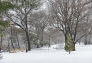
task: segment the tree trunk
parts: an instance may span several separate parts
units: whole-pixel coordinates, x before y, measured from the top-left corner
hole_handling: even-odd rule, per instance
[[[27,43],[27,47],[26,52],[30,51],[31,49],[31,47],[30,40],[28,27],[28,23],[27,20],[28,22],[27,17],[27,13],[25,16],[25,23],[26,29],[25,30]],[[26,10],[25,8],[25,12],[26,14]]]
[[[39,46],[42,47],[44,46],[43,37],[43,31],[43,30],[39,32],[41,32],[39,36],[40,43]]]
[[[75,43],[73,38],[71,34],[70,33],[66,33],[68,34],[65,34],[65,50],[69,52],[71,51],[75,51]]]
[[[85,35],[84,40],[84,44],[87,45],[88,44],[87,35]]]
[[[26,35],[27,43],[27,48],[26,52],[31,50],[31,47],[29,35],[28,31],[26,31]]]
[[[20,45],[18,37],[18,34],[16,30],[16,36],[18,48],[20,49]]]
[[[11,28],[11,36],[10,41],[11,39],[11,45],[14,50],[15,50],[15,48],[13,42],[13,34],[12,25]]]
[[[8,39],[8,45],[7,49],[9,50],[6,51],[10,52],[10,44]]]
[[[50,40],[51,36],[49,34],[49,41],[48,45],[50,48],[51,38]]]
[[[1,34],[1,38],[0,47],[0,53],[2,49],[2,38],[3,36]]]

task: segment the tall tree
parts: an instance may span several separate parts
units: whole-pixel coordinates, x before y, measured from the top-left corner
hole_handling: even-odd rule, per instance
[[[63,32],[65,39],[65,50],[70,52],[71,51],[75,51],[76,35],[77,37],[78,30],[79,26],[78,28],[79,23],[84,22],[86,17],[88,16],[88,14],[89,10],[88,10],[90,7],[90,5],[92,1],[90,0],[49,0],[50,4],[50,8],[51,14],[52,19],[54,19],[52,23],[53,23],[53,25],[61,31]]]
[[[39,43],[38,47],[42,47],[44,43],[43,37],[44,33],[44,29],[47,27],[48,21],[47,22],[48,17],[44,11],[42,9],[41,11],[33,13],[34,14],[30,17],[31,21],[30,24],[34,26],[37,36],[37,37],[39,41],[38,43]]]
[[[9,22],[7,22],[3,20],[3,16],[4,12],[9,10],[9,9],[13,8],[13,6],[10,2],[4,1],[2,1],[0,0],[0,35],[1,39],[0,46],[0,52],[2,47],[2,42],[3,32],[7,26],[8,24],[9,26]]]
[[[25,33],[26,37],[27,47],[26,51],[30,51],[31,49],[31,44],[29,34],[29,26],[31,26],[27,23],[30,21],[28,17],[30,16],[33,10],[38,8],[39,6],[39,1],[41,0],[16,0],[11,2],[14,3],[16,7],[16,9],[15,7],[12,11],[15,13],[11,13],[11,11],[7,13],[6,14],[9,19],[15,24],[21,28]]]

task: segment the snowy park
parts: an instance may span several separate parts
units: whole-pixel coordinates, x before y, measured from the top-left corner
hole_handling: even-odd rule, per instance
[[[76,49],[77,47],[76,51],[72,52],[69,54],[69,53],[64,51],[64,50],[59,48],[58,50],[58,48],[56,49],[55,50],[56,46],[55,44],[54,46],[53,46],[49,48],[45,47],[38,49],[33,49],[33,50],[26,53],[27,52],[23,52],[11,53],[2,53],[3,58],[0,60],[0,63],[92,63],[92,52],[91,48],[92,50],[92,45],[86,45],[88,46],[82,45],[76,45]]]
[[[92,63],[92,0],[0,0],[0,63]]]

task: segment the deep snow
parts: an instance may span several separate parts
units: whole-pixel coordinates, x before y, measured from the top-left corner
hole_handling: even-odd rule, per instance
[[[46,48],[46,47],[38,49],[34,49],[31,51],[27,53],[25,52],[11,53],[2,53],[3,57],[0,61],[0,63],[92,63],[92,45],[86,45],[88,46],[80,45],[76,45],[76,51],[72,52],[70,53],[72,54],[70,54],[66,52],[61,48],[62,49],[56,47],[58,46],[54,45],[54,46],[53,46],[50,48]]]

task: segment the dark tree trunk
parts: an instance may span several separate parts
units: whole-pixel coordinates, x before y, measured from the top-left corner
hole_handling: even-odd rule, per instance
[[[29,35],[28,31],[26,31],[26,35],[27,43],[27,48],[26,52],[31,50],[30,38]]]
[[[2,38],[3,36],[1,34],[1,38],[0,47],[0,53],[2,49]]]
[[[51,37],[49,34],[49,41],[48,45],[50,48]]]
[[[65,34],[65,50],[69,52],[71,51],[75,51],[75,43],[73,38],[71,34],[70,33],[66,33],[68,34]]]
[[[39,46],[42,47],[44,46],[43,37],[43,28],[41,32],[40,30],[41,34],[39,37],[40,42]]]
[[[11,28],[11,36],[10,41],[11,39],[11,45],[14,50],[15,50],[15,48],[13,42],[13,34],[12,25]]]
[[[84,40],[84,44],[87,45],[88,44],[87,35],[85,35]]]
[[[40,48],[40,45],[38,43],[36,48]]]
[[[27,47],[26,52],[30,51],[31,49],[31,45],[30,40],[28,27],[27,17],[26,8],[25,11],[26,15],[25,13],[25,20],[24,18],[25,22],[24,21],[25,25],[25,28],[26,26],[25,30],[27,43]]]
[[[8,52],[10,52],[10,44],[8,39],[8,48],[7,46]]]

